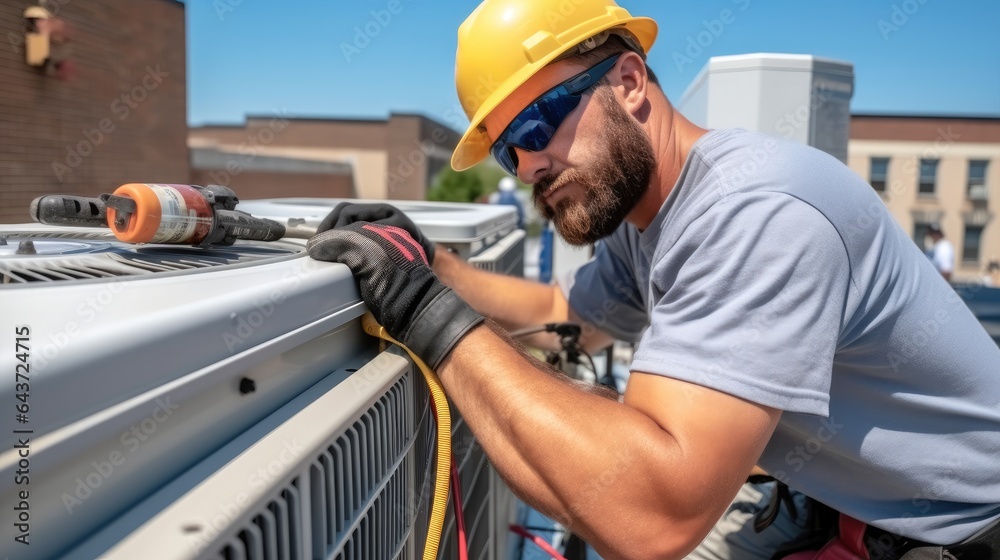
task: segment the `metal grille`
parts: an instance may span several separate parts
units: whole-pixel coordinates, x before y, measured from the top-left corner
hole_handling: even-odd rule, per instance
[[[410,516],[396,507],[408,493],[410,485],[406,452],[412,437],[413,415],[411,379],[408,375],[399,379],[384,395],[341,435],[315,458],[309,466],[253,517],[250,523],[231,531],[237,535],[219,551],[218,557],[227,560],[257,559],[271,560],[304,558],[307,548],[314,559],[365,560],[396,558],[400,556],[411,526]],[[429,422],[425,407],[421,424]]]
[[[33,225],[30,229],[16,229],[24,226],[13,226],[5,225],[4,228],[15,228],[8,231],[6,230],[0,233],[4,237],[38,238],[57,239],[66,239],[79,240],[83,239],[92,240],[115,241],[116,239],[110,230],[102,228],[80,228],[72,227],[66,228],[58,227],[54,227],[50,230],[42,231],[37,229],[44,226]]]
[[[194,271],[241,263],[254,262],[292,255],[299,251],[276,247],[237,246],[224,249],[201,249],[190,247],[175,247],[161,246],[133,248],[123,244],[101,243],[105,252],[87,252],[64,254],[19,255],[14,257],[0,258],[0,284],[15,284],[42,283],[128,276],[139,276],[184,271]]]
[[[453,451],[459,470],[463,500],[464,516],[467,534],[468,558],[476,560],[505,560],[511,557],[508,551],[508,526],[513,522],[516,505],[514,495],[499,476],[488,459],[485,452],[474,437],[468,425],[457,411],[453,409]],[[454,516],[451,511],[442,540],[442,550],[439,554],[440,559],[453,559],[458,558]]]
[[[475,256],[468,259],[469,263],[481,269],[497,273],[521,277],[524,273],[524,246],[526,234],[523,230],[516,229],[487,249]]]
[[[300,547],[303,526],[299,516],[301,495],[298,487],[300,479],[294,479],[291,485],[283,490],[278,498],[269,502],[265,508],[253,518],[252,523],[243,528],[222,550],[219,558],[230,560],[244,558],[263,560],[268,559],[301,558],[302,551]]]

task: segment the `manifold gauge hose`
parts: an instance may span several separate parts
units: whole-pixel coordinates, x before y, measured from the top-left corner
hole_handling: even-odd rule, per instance
[[[441,383],[435,372],[430,369],[425,362],[404,345],[394,339],[375,319],[371,313],[366,313],[362,319],[362,328],[367,334],[382,339],[403,349],[411,358],[420,370],[428,384],[437,420],[437,448],[435,470],[435,482],[431,508],[427,539],[423,554],[423,560],[435,560],[439,549],[448,503],[450,480],[451,450],[451,420],[449,406]]]

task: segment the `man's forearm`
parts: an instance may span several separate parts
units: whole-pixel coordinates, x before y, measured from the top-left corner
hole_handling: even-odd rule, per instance
[[[456,256],[439,247],[432,269],[441,281],[452,288],[466,301],[482,314],[511,330],[553,322],[561,322],[568,320],[568,308],[563,297],[556,293],[557,287],[530,280],[497,274],[482,270],[466,263]]]
[[[476,310],[511,331],[550,323],[575,322],[585,326],[579,342],[589,353],[604,348],[613,342],[612,338],[592,324],[588,324],[574,313],[558,286],[488,272],[469,265],[440,246],[432,268],[440,280],[452,288]],[[521,342],[529,346],[557,351],[560,347],[558,336],[551,333],[540,333],[532,336],[521,338]]]

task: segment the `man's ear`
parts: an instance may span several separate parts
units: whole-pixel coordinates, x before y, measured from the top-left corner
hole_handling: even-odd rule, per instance
[[[631,114],[636,115],[646,105],[649,85],[649,77],[645,63],[641,56],[634,52],[626,51],[621,56],[619,60],[619,69],[612,79],[612,85],[619,86],[625,110]]]

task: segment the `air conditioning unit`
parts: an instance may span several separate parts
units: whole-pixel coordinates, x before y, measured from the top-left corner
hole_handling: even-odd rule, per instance
[[[359,320],[365,310],[347,267],[308,259],[302,239],[285,239],[274,243],[238,242],[231,247],[204,249],[171,245],[128,245],[102,230],[31,225],[0,225],[0,326],[22,350],[0,357],[6,371],[24,371],[22,379],[0,385],[0,402],[11,403],[9,413],[21,442],[0,450],[0,493],[5,509],[21,519],[0,525],[0,555],[21,558],[415,558],[421,555],[427,530],[434,434],[426,386],[408,358],[362,333]],[[471,558],[506,559],[506,528],[513,515],[513,499],[460,418],[455,418],[452,439],[462,480]],[[412,216],[428,237],[451,244],[494,269],[517,272],[519,241],[513,208],[419,203],[432,221]],[[453,528],[443,536],[440,558],[454,558]]]
[[[452,249],[461,257],[479,268],[523,277],[525,232],[516,228],[516,219],[511,223],[512,206],[412,201],[393,201],[393,205],[403,211],[417,223],[428,237]],[[314,231],[324,217],[338,204],[347,199],[323,198],[284,198],[242,201],[237,208],[259,217],[273,219],[285,225],[290,230]],[[352,202],[385,202],[377,201],[352,200]]]
[[[975,185],[969,185],[968,196],[970,200],[980,201],[984,201],[988,199],[988,190],[985,184],[979,184]]]
[[[813,146],[847,163],[850,122],[850,102],[854,92],[854,69],[852,63],[809,55],[777,53],[754,53],[711,57],[678,100],[677,107],[692,123],[705,128],[745,128]]]

